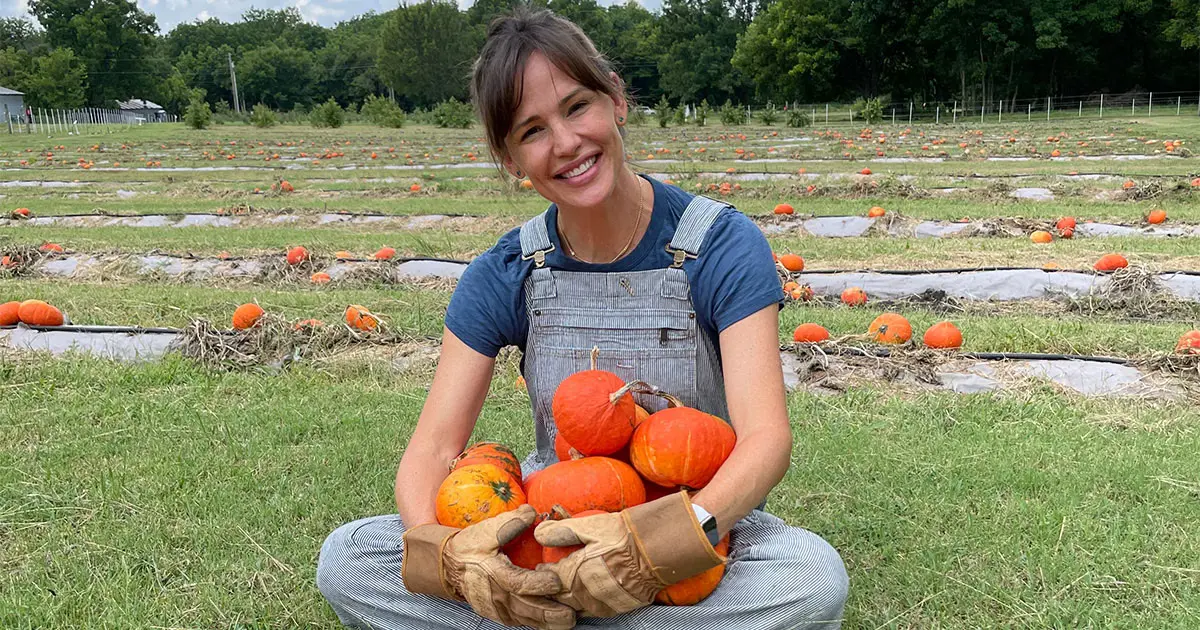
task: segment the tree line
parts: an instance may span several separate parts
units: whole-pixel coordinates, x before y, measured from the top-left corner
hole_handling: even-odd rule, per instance
[[[634,1],[605,7],[592,0],[515,0],[546,7],[576,22],[615,64],[638,102],[767,104],[853,100],[859,98],[922,102],[987,101],[1147,89],[1163,91],[1200,90],[1200,0],[905,0],[665,0],[661,10],[652,13]],[[26,93],[26,102],[36,107],[111,107],[115,100],[147,98],[180,115],[191,100],[202,99],[219,111],[235,107],[229,64],[235,65],[240,101],[281,110],[304,110],[332,99],[342,106],[358,107],[371,96],[386,96],[408,110],[427,110],[448,99],[466,100],[470,67],[492,19],[510,10],[514,0],[478,0],[465,11],[449,0],[421,0],[384,13],[366,13],[329,28],[306,22],[296,9],[250,9],[232,24],[214,18],[180,24],[166,33],[132,0],[29,0],[29,11],[37,19],[0,18],[0,84]]]

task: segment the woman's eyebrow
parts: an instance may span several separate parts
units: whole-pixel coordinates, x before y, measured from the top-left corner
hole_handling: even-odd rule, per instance
[[[560,107],[573,98],[579,93],[587,90],[588,88],[580,86],[570,92],[559,101],[559,105]],[[514,129],[519,129],[539,117],[536,114],[525,119],[518,124],[514,126]]]

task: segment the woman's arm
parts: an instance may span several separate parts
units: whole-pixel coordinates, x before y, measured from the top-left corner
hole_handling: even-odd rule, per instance
[[[435,499],[438,488],[447,475],[450,463],[465,447],[477,420],[491,381],[495,360],[470,348],[446,328],[435,375],[416,427],[399,464],[395,485],[395,497],[398,511],[407,529],[435,521]]]
[[[693,497],[693,501],[715,516],[722,535],[760,503],[785,475],[790,463],[792,436],[787,413],[778,337],[778,306],[773,304],[727,327],[720,335],[720,345],[726,394],[731,423],[737,435],[737,445],[713,480]]]

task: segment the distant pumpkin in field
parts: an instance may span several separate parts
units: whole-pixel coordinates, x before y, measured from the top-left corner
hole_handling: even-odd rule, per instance
[[[1166,221],[1167,217],[1165,210],[1159,209],[1153,209],[1147,216],[1147,222],[1151,224],[1160,224]]]
[[[783,214],[790,215],[794,213],[794,208],[790,204],[784,203],[780,203],[775,206],[773,212],[775,214]]]
[[[803,271],[804,267],[804,260],[801,256],[793,254],[785,254],[779,257],[779,261],[788,271],[795,272]]]
[[[815,343],[827,340],[830,336],[828,330],[819,324],[811,323],[805,323],[800,325],[794,330],[793,337],[795,342]]]
[[[309,259],[309,252],[304,246],[296,246],[289,249],[286,256],[287,263],[294,266],[306,261]]]
[[[885,216],[886,212],[885,209],[879,206],[872,206],[868,211],[867,216],[871,218],[877,218]]]
[[[1115,254],[1107,254],[1098,259],[1093,268],[1099,271],[1113,271],[1117,269],[1128,267],[1128,261],[1123,255]]]
[[[1034,243],[1043,244],[1052,242],[1053,238],[1049,231],[1039,230],[1033,232],[1030,236],[1030,240]]]
[[[873,320],[869,326],[868,332],[874,341],[886,344],[904,344],[912,338],[912,327],[906,318],[896,313],[883,313]]]
[[[344,316],[345,322],[351,327],[361,331],[370,331],[376,329],[379,324],[379,319],[365,307],[353,304],[347,307]]]
[[[867,303],[868,297],[866,292],[861,287],[849,287],[842,292],[840,298],[843,303],[852,307],[860,306]]]
[[[944,321],[933,325],[926,331],[923,337],[923,342],[928,348],[943,349],[960,348],[963,342],[963,337],[961,332],[957,326],[949,321]]]
[[[260,306],[254,303],[247,303],[238,307],[233,314],[232,321],[233,328],[240,330],[245,330],[250,328],[257,324],[265,312]]]

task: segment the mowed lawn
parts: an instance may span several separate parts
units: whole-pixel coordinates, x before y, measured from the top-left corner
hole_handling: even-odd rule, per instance
[[[0,370],[0,628],[338,628],[338,622],[314,585],[316,560],[324,535],[345,521],[393,511],[394,470],[425,398],[430,366],[403,373],[375,363],[333,362],[299,367],[285,374],[212,372],[178,359],[131,367],[78,357],[65,360],[5,360]],[[1044,387],[1008,395],[901,394],[863,387],[835,396],[793,394],[788,401],[795,442],[791,470],[769,499],[769,510],[824,536],[842,552],[852,580],[845,628],[1195,628],[1200,611],[1200,542],[1194,534],[1200,511],[1199,411],[1189,404],[1087,402]],[[474,438],[500,440],[525,453],[533,444],[528,399],[514,384],[516,364],[502,361]]]

